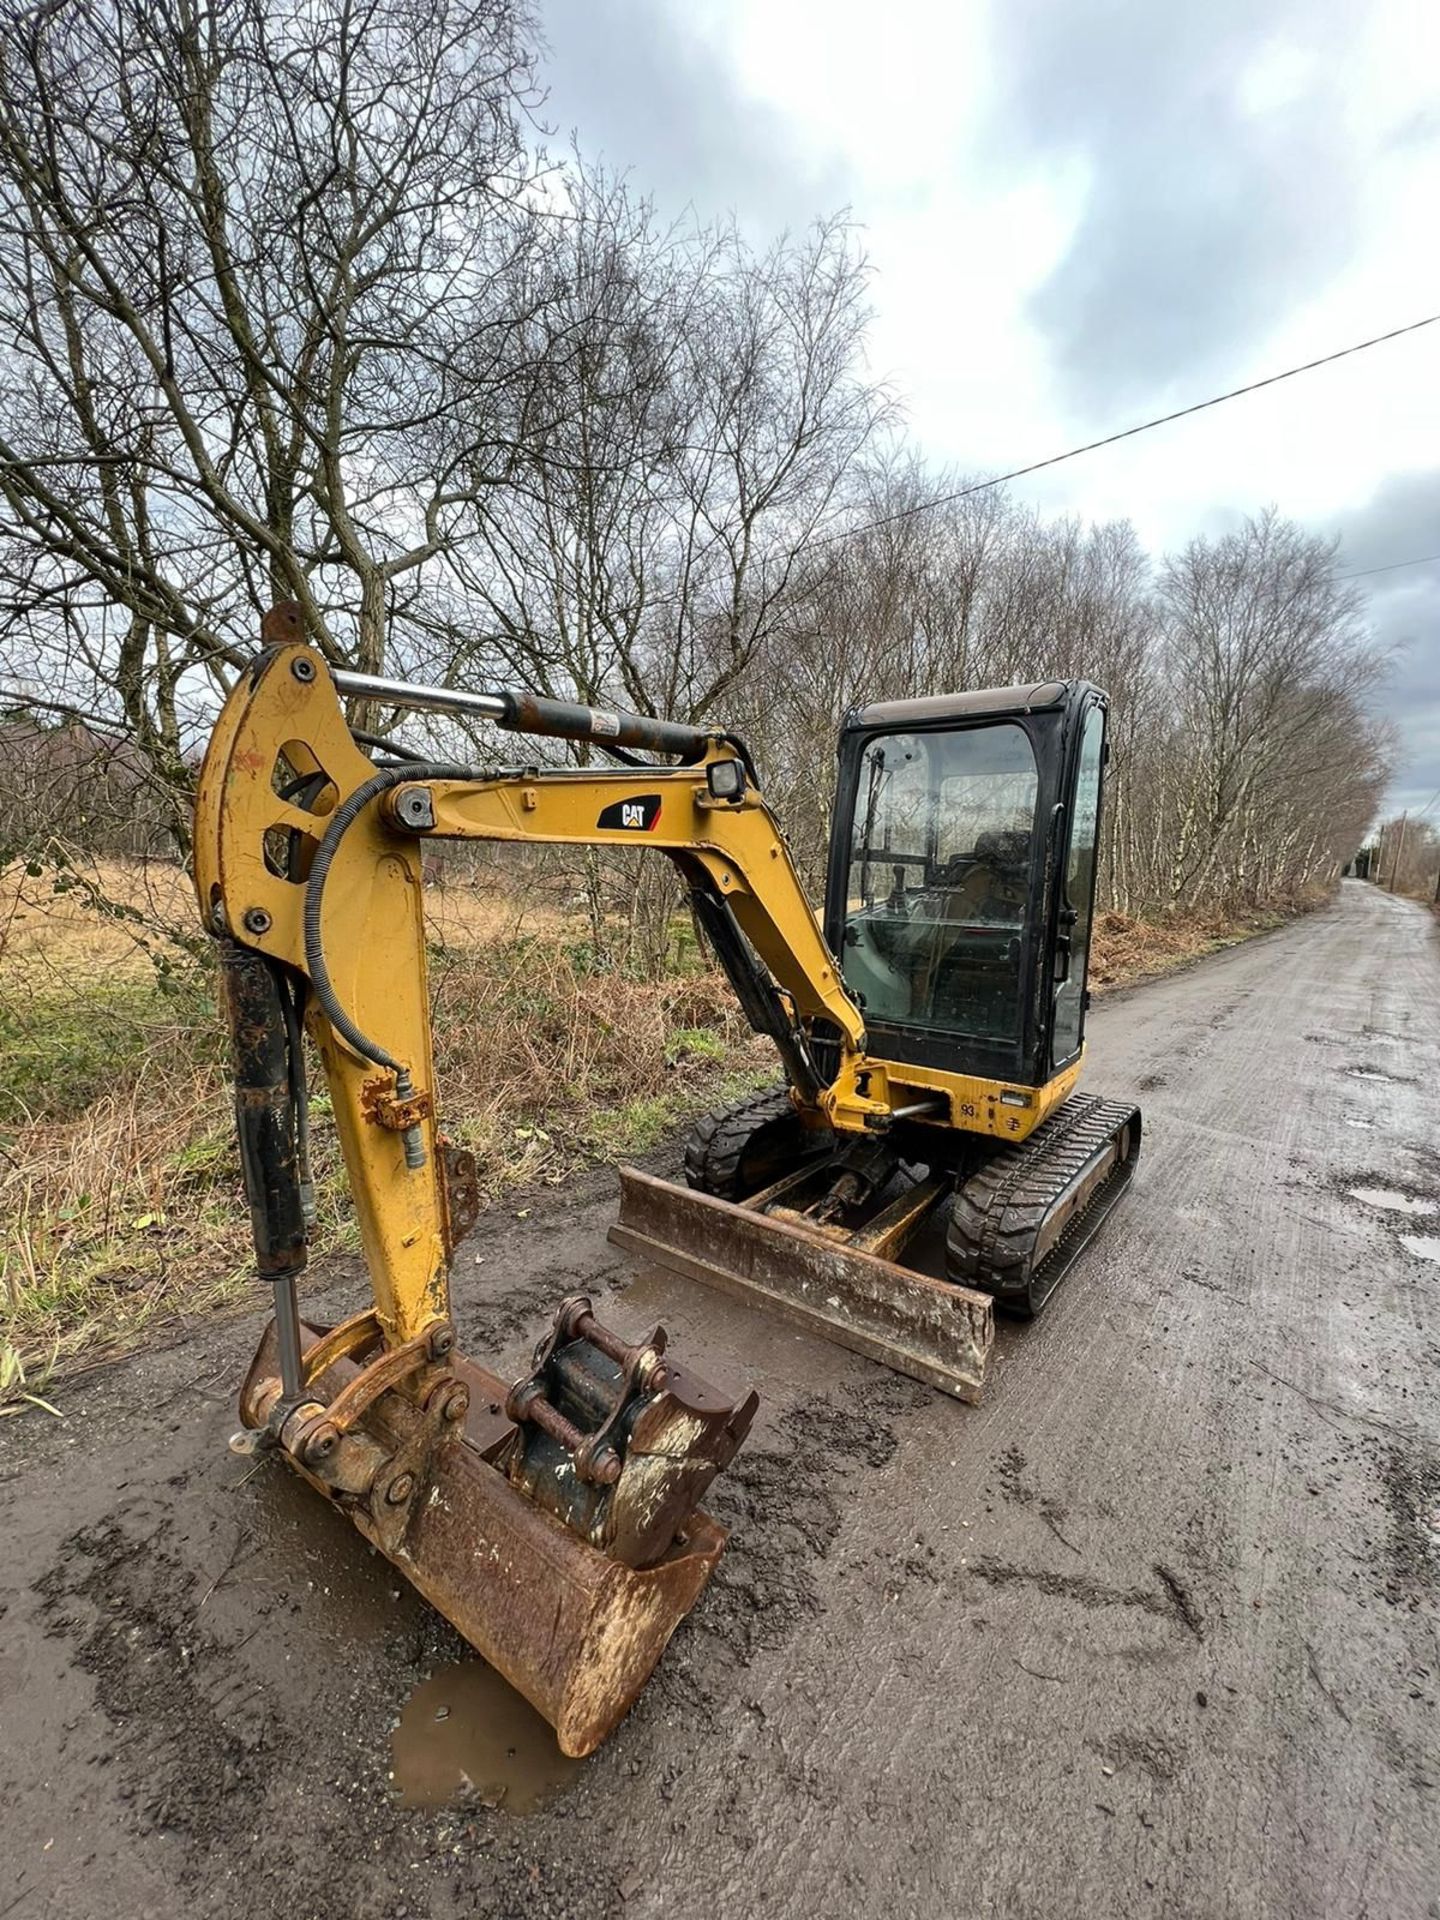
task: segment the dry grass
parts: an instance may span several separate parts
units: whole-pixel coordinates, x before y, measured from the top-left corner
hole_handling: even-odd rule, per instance
[[[189,935],[195,919],[194,895],[184,874],[170,863],[116,861],[72,855],[58,846],[44,864],[15,861],[0,870],[0,991],[11,997],[75,985],[102,972],[109,978],[147,981],[154,972],[154,953],[176,944],[169,934]]]
[[[201,942],[187,950],[192,897],[176,869],[101,862],[48,874],[0,873],[0,1400],[18,1408],[60,1373],[133,1344],[156,1320],[201,1311],[245,1293],[250,1251],[216,1014]],[[474,1150],[486,1199],[533,1181],[562,1182],[585,1166],[652,1147],[686,1116],[727,1094],[774,1078],[773,1056],[744,1029],[722,979],[695,966],[662,983],[627,979],[599,965],[579,922],[551,904],[521,906],[499,893],[450,884],[429,893],[437,1062],[447,1130]],[[316,1093],[314,1126],[320,1223],[316,1257],[353,1242],[343,1175],[323,1093]]]
[[[194,953],[198,945],[195,898],[189,877],[171,862],[114,859],[90,855],[56,844],[46,860],[0,866],[0,989],[12,992],[54,984],[81,985],[102,969],[109,977],[148,980],[154,969],[154,955],[165,949]],[[546,898],[522,900],[495,887],[454,881],[427,889],[426,908],[432,938],[440,945],[478,945],[527,932],[565,934],[573,918]]]
[[[1090,983],[1095,993],[1174,970],[1223,944],[1223,934],[1212,924],[1192,921],[1164,924],[1136,919],[1114,910],[1097,915],[1090,953]]]

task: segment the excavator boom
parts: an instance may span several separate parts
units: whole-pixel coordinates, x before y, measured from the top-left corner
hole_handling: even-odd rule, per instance
[[[584,1296],[562,1302],[526,1378],[510,1383],[459,1354],[450,1311],[449,1260],[476,1213],[475,1163],[440,1133],[432,1063],[418,841],[388,823],[378,802],[397,783],[354,745],[328,672],[282,610],[267,621],[267,645],[232,692],[212,735],[197,792],[195,873],[202,914],[218,945],[235,1074],[236,1114],[259,1276],[273,1288],[275,1310],[242,1390],[237,1452],[274,1452],[340,1508],[554,1726],[566,1753],[587,1754],[621,1719],[719,1560],[726,1536],[699,1504],[750,1429],[757,1398],[723,1393],[669,1355],[661,1327],[630,1339],[599,1321]],[[349,1320],[328,1329],[303,1320],[296,1295],[309,1235],[308,1101],[302,1031],[321,1062],[360,1227],[373,1300]]]

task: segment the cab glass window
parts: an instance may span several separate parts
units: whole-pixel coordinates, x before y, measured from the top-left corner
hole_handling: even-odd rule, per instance
[[[1037,767],[1029,737],[1021,726],[1008,720],[944,732],[893,733],[871,739],[862,754],[852,825],[843,956],[846,984],[861,997],[871,1019],[1007,1040],[1020,1035],[1020,940],[1036,845]]]
[[[1085,981],[1095,885],[1099,800],[1105,729],[1105,710],[1093,705],[1087,715],[1082,737],[1065,874],[1051,1048],[1052,1069],[1057,1069],[1076,1055],[1083,1038]]]

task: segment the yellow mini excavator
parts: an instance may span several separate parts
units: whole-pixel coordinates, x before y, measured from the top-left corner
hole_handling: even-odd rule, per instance
[[[670,857],[750,1023],[776,1042],[786,1085],[701,1122],[686,1149],[686,1187],[625,1169],[615,1241],[966,1400],[980,1395],[995,1305],[1036,1313],[1129,1180],[1140,1145],[1134,1108],[1078,1095],[1107,707],[1098,688],[1072,681],[867,706],[845,721],[823,926],[811,908],[743,741],[716,731],[517,693],[434,689],[330,668],[290,602],[275,609],[215,725],[196,794],[195,873],[202,917],[218,943],[233,1049],[236,1117],[259,1275],[273,1286],[275,1311],[242,1389],[237,1451],[274,1450],[334,1503],[551,1722],[566,1753],[589,1753],[623,1716],[715,1566],[726,1537],[699,1503],[748,1432],[757,1398],[727,1396],[672,1358],[660,1327],[634,1341],[599,1323],[583,1295],[562,1302],[525,1378],[511,1384],[458,1352],[450,1317],[449,1258],[478,1209],[475,1165],[438,1131],[421,892],[423,844],[431,838],[651,847]],[[308,1323],[296,1296],[312,1218],[305,1034],[325,1078],[362,1235],[372,1303],[336,1327]],[[618,764],[570,770],[435,763],[347,725],[345,697],[393,709],[439,709],[481,717],[502,730],[590,742]]]

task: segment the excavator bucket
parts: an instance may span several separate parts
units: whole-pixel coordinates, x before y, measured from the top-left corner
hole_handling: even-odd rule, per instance
[[[303,1478],[348,1514],[359,1530],[553,1726],[562,1752],[583,1758],[606,1738],[636,1699],[678,1624],[694,1605],[724,1550],[727,1533],[693,1503],[739,1445],[758,1405],[752,1393],[739,1408],[670,1362],[655,1364],[664,1346],[663,1330],[633,1349],[592,1321],[587,1300],[566,1301],[537,1355],[535,1375],[515,1387],[450,1350],[413,1398],[391,1388],[373,1398],[352,1422],[344,1409],[364,1390],[363,1347],[351,1334],[367,1317],[334,1329],[301,1325],[310,1417],[297,1429],[287,1422],[276,1447]],[[275,1321],[268,1325],[242,1389],[236,1451],[262,1451],[282,1389]],[[619,1384],[606,1359],[615,1352],[640,1357],[639,1393],[633,1359]],[[569,1422],[583,1399],[595,1416],[587,1433]]]
[[[612,1242],[648,1262],[733,1295],[793,1324],[972,1404],[981,1400],[993,1331],[992,1302],[986,1294],[941,1282],[883,1257],[885,1248],[914,1229],[915,1214],[934,1199],[930,1191],[919,1191],[887,1222],[863,1236],[831,1232],[708,1195],[630,1168],[622,1168],[620,1213],[608,1236]]]

